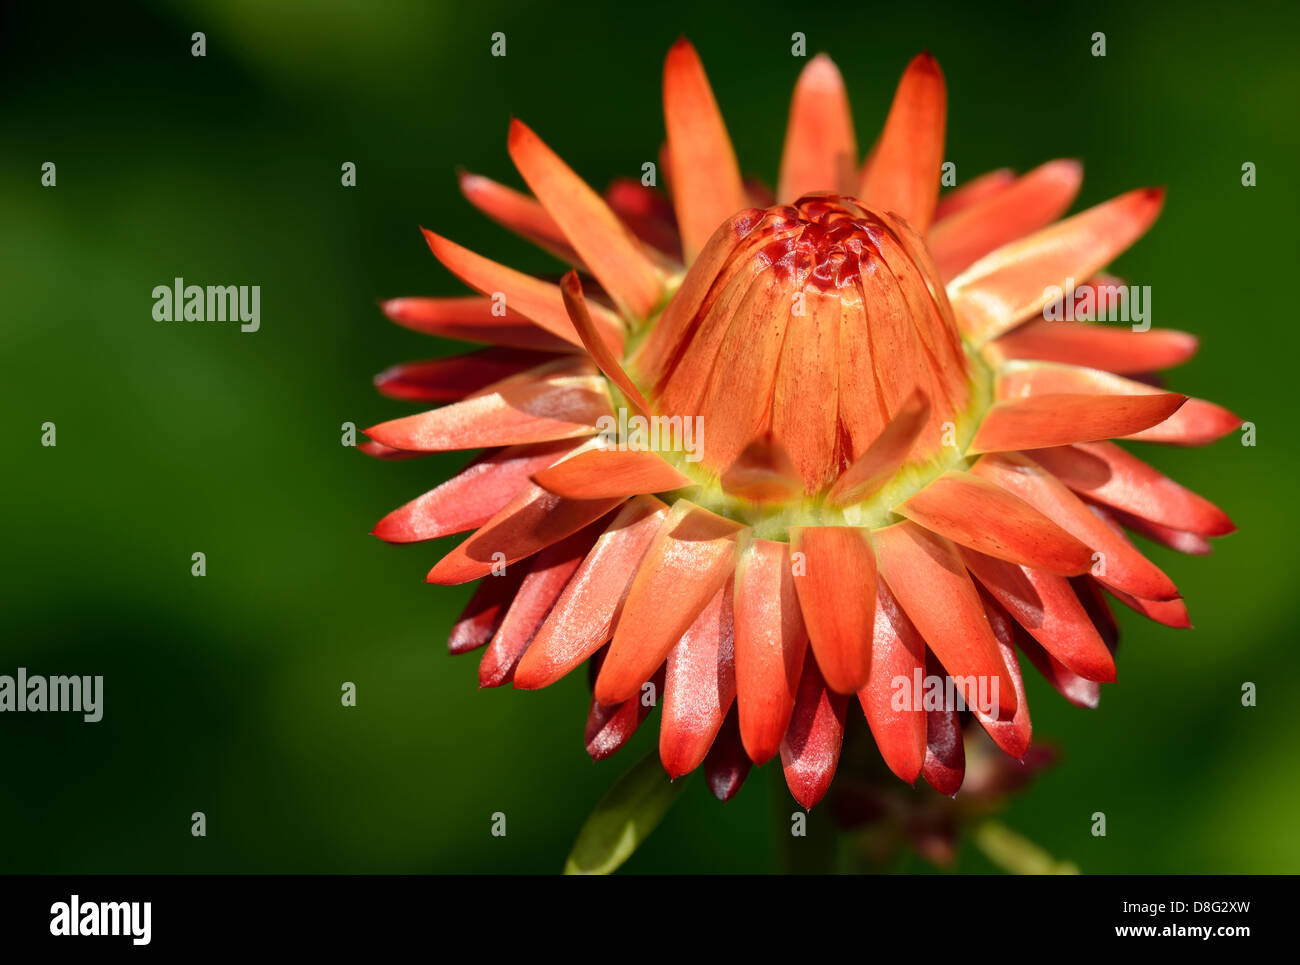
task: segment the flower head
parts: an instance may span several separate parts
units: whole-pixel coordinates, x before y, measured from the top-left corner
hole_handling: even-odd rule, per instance
[[[433,255],[481,296],[387,301],[387,315],[416,330],[493,345],[463,357],[397,366],[376,380],[394,398],[451,404],[369,428],[369,454],[392,459],[454,449],[485,449],[463,472],[383,518],[374,533],[394,543],[475,531],[429,572],[430,583],[482,581],[450,636],[453,653],[483,649],[481,685],[542,688],[588,661],[594,689],[585,739],[593,757],[608,756],[660,705],[660,758],[673,778],[704,765],[715,794],[729,798],[754,764],[779,756],[793,796],[810,807],[824,795],[835,771],[850,701],[856,697],[885,763],[898,777],[953,794],[963,783],[962,720],[973,717],[1012,758],[1028,753],[1031,731],[1019,660],[1023,655],[1072,703],[1095,706],[1101,683],[1116,679],[1110,598],[1171,627],[1189,625],[1176,586],[1127,539],[1126,529],[1194,554],[1233,527],[1224,513],[1108,439],[1203,445],[1241,425],[1226,409],[1154,387],[1148,373],[1186,361],[1197,347],[1189,334],[1053,320],[1062,300],[1087,295],[1092,313],[1117,305],[1125,290],[1099,272],[1151,225],[1163,192],[1140,189],[1061,221],[1082,180],[1078,163],[1054,160],[1020,177],[997,170],[939,197],[946,105],[943,74],[927,54],[907,66],[879,140],[860,166],[842,79],[828,57],[810,60],[796,85],[776,197],[743,177],[695,50],[682,40],[669,52],[664,79],[667,142],[660,163],[672,201],[638,182],[620,181],[599,196],[524,124],[512,123],[508,149],[532,195],[464,174],[461,189],[480,210],[567,261],[573,268],[558,284],[514,271],[426,230]]]

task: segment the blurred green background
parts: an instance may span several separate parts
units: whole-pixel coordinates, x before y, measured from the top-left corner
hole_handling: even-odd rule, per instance
[[[1222,402],[1259,426],[1255,449],[1228,437],[1209,450],[1146,450],[1157,465],[1227,508],[1241,528],[1204,559],[1151,551],[1183,588],[1197,630],[1177,633],[1125,614],[1119,677],[1094,713],[1073,708],[1031,677],[1035,734],[1061,746],[1065,760],[1011,806],[1006,822],[1086,872],[1279,872],[1299,869],[1297,739],[1296,445],[1294,304],[1298,61],[1295,5],[1013,5],[853,3],[822,11],[782,2],[614,4],[593,8],[484,0],[472,3],[217,0],[133,5],[6,4],[0,46],[0,274],[3,284],[3,672],[104,674],[104,721],[55,714],[0,716],[0,871],[32,872],[183,871],[459,872],[556,871],[601,791],[656,742],[654,719],[612,760],[593,766],[581,744],[587,694],[582,673],[542,692],[477,691],[476,660],[445,655],[446,632],[470,591],[424,585],[424,572],[453,542],[392,548],[366,535],[377,518],[452,473],[461,456],[381,464],[339,444],[341,422],[366,426],[413,410],[374,393],[369,377],[394,362],[454,351],[385,321],[377,297],[461,292],[423,246],[419,223],[520,268],[553,273],[559,265],[476,214],[456,191],[456,165],[519,184],[504,152],[508,117],[521,116],[595,185],[639,172],[661,141],[660,68],[667,47],[682,33],[700,48],[745,168],[774,182],[791,87],[803,62],[790,57],[792,31],[837,60],[850,86],[860,143],[871,142],[906,59],[926,47],[940,58],[950,85],[949,149],[959,177],[1071,155],[1087,163],[1082,206],[1145,183],[1169,186],[1164,216],[1116,270],[1160,294],[1153,321],[1201,335],[1203,353],[1174,376],[1176,389]],[[761,773],[730,804],[717,805],[697,779],[629,871],[769,871],[780,867],[771,822],[794,804]],[[178,275],[193,283],[261,285],[262,330],[153,322],[151,290]],[[340,707],[340,682],[357,682],[358,707]],[[1259,707],[1241,707],[1242,681],[1258,683]],[[490,34],[507,33],[508,57],[489,57]],[[968,845],[958,870],[992,868]],[[357,163],[357,188],[339,186],[342,162]],[[57,163],[57,188],[40,187],[42,162]],[[1108,813],[1108,837],[1089,834],[1095,810]],[[40,447],[44,421],[57,423],[58,447]],[[192,552],[207,553],[208,576],[190,576]],[[508,814],[508,836],[489,834],[493,811]],[[207,33],[207,57],[189,55],[194,30]],[[1089,56],[1094,31],[1107,33],[1107,57]],[[190,836],[194,810],[207,813],[207,837]],[[1258,187],[1240,185],[1244,161],[1258,165]]]

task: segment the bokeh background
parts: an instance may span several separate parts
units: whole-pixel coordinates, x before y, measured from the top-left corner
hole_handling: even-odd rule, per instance
[[[940,58],[950,85],[949,149],[959,177],[1071,155],[1087,163],[1081,207],[1141,184],[1167,184],[1169,200],[1157,227],[1115,267],[1154,292],[1154,322],[1201,335],[1203,353],[1175,375],[1178,390],[1223,402],[1259,426],[1254,449],[1230,437],[1207,450],[1149,450],[1153,463],[1228,508],[1241,528],[1204,559],[1151,551],[1183,588],[1197,629],[1178,633],[1124,614],[1119,680],[1093,713],[1070,707],[1030,674],[1035,733],[1063,748],[1064,760],[1007,810],[1005,822],[1086,872],[1275,872],[1299,870],[1297,731],[1296,357],[1297,18],[1295,5],[1016,5],[855,3],[821,9],[781,2],[561,5],[514,2],[163,1],[143,4],[7,4],[0,15],[0,242],[3,464],[2,672],[103,674],[107,697],[102,723],[49,714],[0,716],[0,871],[547,872],[559,870],[580,823],[606,787],[655,743],[654,719],[615,759],[594,766],[581,744],[587,697],[582,673],[542,692],[477,691],[475,659],[446,656],[445,636],[470,589],[425,586],[422,575],[451,543],[393,548],[366,535],[377,518],[459,468],[457,455],[385,465],[339,445],[342,422],[365,426],[413,410],[374,393],[369,378],[393,362],[453,351],[385,321],[377,297],[461,292],[418,237],[420,223],[514,266],[549,273],[559,265],[476,214],[456,191],[456,165],[519,185],[504,151],[508,118],[521,116],[595,185],[638,172],[661,142],[660,65],[671,42],[686,33],[700,49],[745,168],[774,182],[791,87],[803,62],[790,57],[792,31],[838,60],[852,94],[860,143],[870,143],[907,58],[927,47]],[[772,823],[794,805],[762,772],[724,807],[696,780],[628,871],[773,871],[782,867]],[[194,283],[261,285],[262,330],[153,322],[151,290],[179,275]],[[968,845],[955,868],[983,872],[992,867]],[[358,707],[340,707],[340,682],[357,682]],[[488,56],[492,31],[508,34],[507,58]],[[1241,707],[1242,682],[1258,683],[1259,706]],[[40,187],[42,162],[57,163],[57,188]],[[207,837],[190,836],[190,813],[207,813]],[[506,838],[488,833],[493,811],[508,814]],[[356,162],[358,186],[340,187],[342,162]],[[208,576],[190,576],[192,552],[207,553]],[[1095,810],[1108,814],[1108,837],[1089,834]],[[189,55],[194,30],[207,33],[207,57]],[[57,423],[57,448],[39,445],[44,421]],[[1089,55],[1094,31],[1107,33],[1107,57]],[[1258,165],[1258,187],[1240,184],[1244,161]]]

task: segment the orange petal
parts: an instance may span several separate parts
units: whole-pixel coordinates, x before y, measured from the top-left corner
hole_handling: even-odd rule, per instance
[[[840,333],[841,301],[837,295],[808,289],[804,302],[806,315],[789,328],[782,348],[771,407],[773,437],[789,454],[809,493],[816,492],[833,479],[837,472],[835,443],[839,429],[838,410],[839,369],[837,356]]]
[[[794,582],[803,618],[818,665],[827,685],[838,693],[851,695],[866,685],[870,672],[875,611],[876,565],[867,530],[855,527],[829,526],[825,527],[791,527],[790,532]]]
[[[673,506],[642,561],[619,618],[609,652],[596,683],[595,696],[603,704],[617,704],[633,695],[726,581],[734,569],[736,538],[741,526],[680,499]]]
[[[549,466],[578,444],[568,441],[506,448],[476,460],[454,477],[388,514],[376,524],[371,534],[391,543],[405,543],[433,539],[473,529],[487,522],[525,487],[531,474]]]
[[[803,490],[803,482],[785,450],[768,435],[750,443],[733,463],[721,474],[720,481],[725,491],[730,495],[756,502],[782,502],[796,497]]]
[[[1053,321],[1036,319],[1010,331],[988,345],[985,352],[993,356],[996,364],[1015,359],[1033,359],[1085,366],[1122,374],[1139,374],[1173,367],[1190,359],[1197,352],[1198,341],[1194,335],[1171,329],[1151,329],[1146,332],[1112,328],[1085,322]]]
[[[1155,395],[1107,396],[1076,394],[1044,395],[997,403],[988,410],[967,454],[1024,449],[1035,449],[1108,439],[1131,434],[1161,423],[1187,401],[1186,397],[1171,392]]]
[[[1017,566],[964,548],[961,552],[966,565],[990,594],[1055,658],[1072,671],[1087,679],[1100,682],[1112,682],[1117,678],[1114,660],[1067,579],[1029,567]]]
[[[663,280],[659,270],[638,241],[598,194],[580,178],[527,126],[517,119],[511,122],[508,146],[510,156],[533,192],[562,229],[576,251],[620,308],[633,318],[646,319],[662,296]]]
[[[364,430],[375,441],[392,448],[427,452],[514,445],[594,435],[597,421],[611,412],[604,380],[595,375],[557,375],[509,385],[435,410],[390,421]]]
[[[1051,223],[1067,210],[1077,194],[1082,182],[1082,166],[1074,160],[1057,160],[1042,165],[1018,179],[1015,183],[933,226],[927,239],[942,278],[951,279],[980,258],[1000,247]]]
[[[807,810],[818,803],[828,790],[835,773],[842,744],[848,697],[829,689],[822,678],[813,655],[810,651],[806,656],[791,721],[781,745],[781,760],[787,784],[796,801]]]
[[[1235,526],[1223,511],[1199,495],[1183,487],[1114,443],[1098,442],[1064,447],[1036,450],[1030,456],[1072,489],[1098,502],[1165,526],[1205,536],[1219,536],[1234,532]]]
[[[663,95],[670,164],[671,191],[687,264],[692,262],[718,227],[748,204],[734,151],[703,67],[693,46],[683,38],[675,43],[668,54],[664,69]]]
[[[987,172],[955,187],[941,196],[936,206],[934,221],[935,225],[1004,190],[1016,181],[1015,172],[1008,168]]]
[[[535,689],[548,686],[571,671],[609,640],[617,616],[641,561],[668,512],[668,507],[654,497],[642,496],[630,500],[615,517],[572,578],[519,663],[512,680],[517,689]]]
[[[946,92],[944,78],[937,62],[927,53],[922,53],[910,62],[901,79],[879,141],[862,175],[859,196],[869,206],[898,214],[919,231],[926,232],[933,217],[938,196],[946,119]]]
[[[1057,394],[1092,394],[1122,396],[1163,394],[1160,389],[1098,369],[1050,362],[1023,361],[1008,363],[999,374],[996,396],[1001,400]],[[1134,440],[1190,445],[1207,444],[1240,427],[1242,420],[1224,408],[1200,399],[1188,399],[1173,415],[1158,424],[1125,436]]]
[[[1077,575],[1088,571],[1092,561],[1090,548],[1033,507],[1005,489],[970,473],[950,471],[933,481],[897,507],[896,511],[917,523],[958,543],[1000,559],[1062,575]]]
[[[480,211],[498,223],[571,264],[580,264],[581,260],[570,244],[560,227],[536,199],[486,177],[462,171],[459,177],[459,185],[465,198]]]
[[[491,298],[502,298],[493,304],[503,304],[507,310],[530,320],[553,335],[573,345],[581,346],[582,342],[567,314],[558,286],[514,270],[476,254],[426,229],[422,229],[432,252],[442,264],[468,286]],[[604,338],[622,339],[622,324],[616,316],[604,309],[598,308],[592,315]]]
[[[558,495],[576,499],[620,497],[671,491],[693,485],[692,480],[676,470],[657,453],[608,449],[590,449],[545,468],[533,477],[537,484]]]
[[[975,464],[973,473],[1011,492],[1065,529],[1095,552],[1099,561],[1104,561],[1105,582],[1151,599],[1170,599],[1177,596],[1177,589],[1168,576],[1119,536],[1062,482],[1027,456],[1013,453],[985,455]]]
[[[481,528],[436,564],[426,577],[427,582],[445,585],[455,585],[479,578],[528,557],[567,536],[608,512],[620,503],[620,499],[567,500],[530,483],[525,489]]]
[[[931,408],[928,397],[923,390],[917,389],[864,454],[840,476],[828,494],[828,501],[835,505],[844,506],[863,501],[873,495],[898,472],[912,451],[914,445],[929,420]]]
[[[479,687],[497,687],[509,681],[520,658],[599,534],[601,525],[595,524],[575,533],[540,552],[533,561],[509,609],[484,653],[479,666]]]
[[[665,664],[664,702],[660,728],[659,751],[664,768],[671,780],[686,774],[702,764],[735,698],[733,593],[732,586],[723,586],[670,651]]]
[[[988,622],[982,602],[955,548],[948,540],[913,523],[906,521],[875,531],[872,535],[881,574],[903,609],[949,674],[965,678],[964,694],[968,704],[978,703],[978,677],[990,682],[998,676],[1001,715],[1008,720],[1017,710],[1015,690]]]
[[[755,764],[763,764],[777,753],[791,718],[808,641],[796,595],[787,543],[754,539],[741,552],[735,577],[735,667],[740,733],[746,751]]]
[[[795,88],[781,163],[777,195],[784,202],[791,202],[806,194],[819,191],[850,195],[855,189],[856,144],[847,95],[842,77],[831,59],[826,54],[818,54],[803,68]]]
[[[473,297],[427,298],[411,297],[390,299],[381,303],[381,309],[394,322],[421,333],[473,342],[484,342],[511,347],[549,351],[572,352],[582,347],[576,338],[561,338],[520,315],[507,310],[502,314],[495,314],[491,298]]]
[[[615,354],[622,351],[622,341],[607,342],[595,325],[582,292],[581,282],[575,270],[571,271],[562,278],[561,290],[566,310],[585,347],[606,377],[618,387],[627,399],[644,415],[650,415],[650,406],[620,364]]]
[[[1066,295],[1078,283],[1089,278],[1139,238],[1156,218],[1163,202],[1163,189],[1137,189],[998,249],[976,262],[947,286],[963,332],[978,343],[994,338],[1038,313],[1054,296],[1050,286],[1056,286]]]
[[[905,680],[908,687],[900,692],[904,695],[919,696],[917,685],[925,672],[926,647],[924,641],[882,579],[877,584],[870,673],[865,687],[859,691],[858,696],[872,734],[887,765],[901,779],[911,784],[920,775],[926,754],[926,710],[913,700],[900,700],[899,679]]]

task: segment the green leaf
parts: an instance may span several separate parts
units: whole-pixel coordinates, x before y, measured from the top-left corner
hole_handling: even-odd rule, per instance
[[[657,752],[652,751],[614,784],[596,806],[580,830],[564,869],[565,874],[609,874],[619,867],[654,830],[687,784],[686,780],[670,781],[660,765]]]

